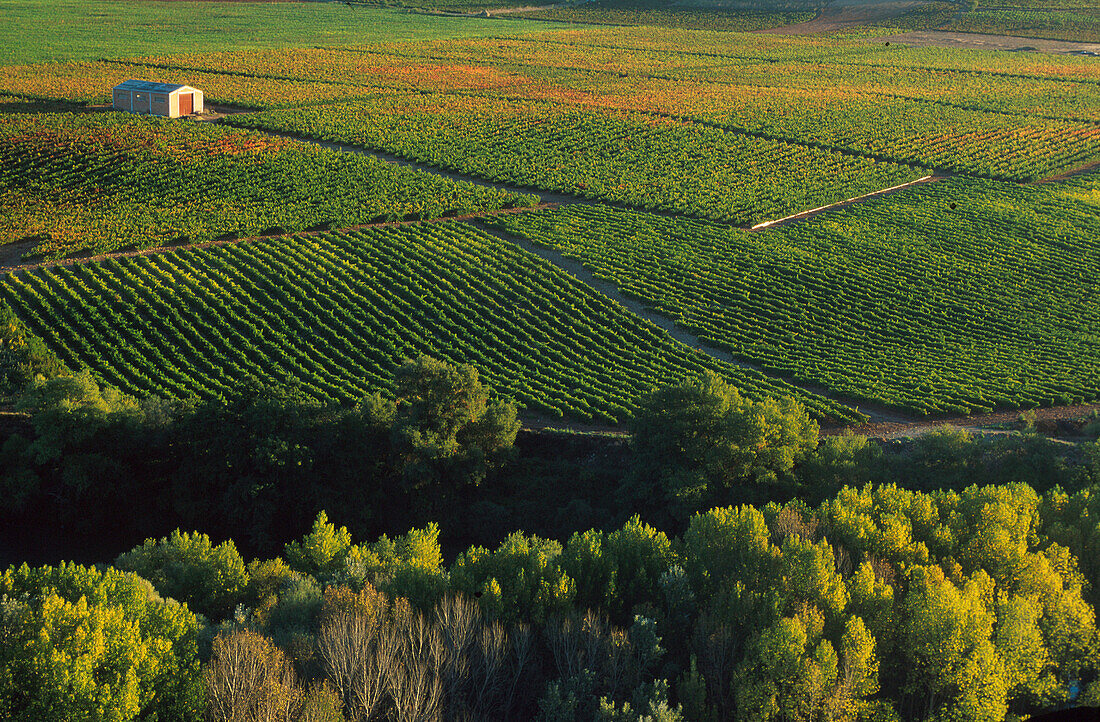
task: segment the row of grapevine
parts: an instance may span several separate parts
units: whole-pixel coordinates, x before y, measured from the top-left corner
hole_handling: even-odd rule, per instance
[[[433,218],[535,203],[538,198],[460,182],[355,154],[341,153],[260,133],[116,113],[89,114],[0,114],[0,243],[36,237],[34,252],[57,257],[87,248],[102,252],[133,245],[145,246],[185,239],[202,242],[230,232],[249,237],[272,229],[295,231],[326,224],[340,228],[378,221]]]
[[[66,362],[90,367],[106,381],[134,394],[216,397],[250,376],[295,384],[317,400],[348,402],[385,387],[400,359],[422,353],[477,366],[496,391],[546,415],[615,422],[629,415],[634,399],[656,385],[710,369],[721,373],[751,396],[796,395],[819,416],[850,420],[860,418],[857,412],[744,368],[725,364],[685,346],[556,268],[504,241],[461,223],[415,225],[320,237],[292,237],[31,271],[10,275],[0,284],[0,295]]]
[[[772,371],[854,397],[921,412],[978,411],[1100,399],[1100,222],[1094,201],[1100,175],[1067,191],[1056,186],[1024,187],[985,181],[959,179],[923,186],[793,225],[754,234],[702,221],[669,218],[603,207],[577,206],[494,221],[504,230],[555,248],[581,261],[596,275],[672,317],[702,337]]]
[[[587,111],[571,106],[471,97],[428,99],[419,96],[392,96],[369,103],[320,107],[232,117],[233,125],[273,129],[385,151],[425,163],[502,182],[557,191],[649,209],[659,209],[748,225],[912,180],[923,174],[917,169],[794,144],[770,141],[709,127],[639,114]]]

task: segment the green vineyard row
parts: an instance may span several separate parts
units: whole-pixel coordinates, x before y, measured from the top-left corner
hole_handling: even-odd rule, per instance
[[[233,125],[273,129],[390,152],[413,160],[498,181],[620,203],[639,208],[662,210],[749,225],[916,179],[924,173],[914,168],[793,144],[765,140],[713,128],[640,114],[584,111],[572,106],[463,96],[425,99],[421,96],[390,96],[368,104],[327,106],[231,117]]]
[[[7,277],[0,286],[1,298],[70,365],[90,367],[107,382],[127,392],[168,397],[220,397],[249,377],[295,385],[316,400],[348,403],[387,386],[397,363],[422,353],[476,366],[495,390],[544,415],[616,422],[630,415],[635,398],[658,384],[714,369],[753,397],[795,395],[820,418],[860,419],[859,413],[751,370],[727,364],[685,346],[544,261],[469,225],[454,222],[373,229],[357,233],[251,241],[241,244],[29,271]]]
[[[1100,399],[1100,176],[1094,174],[1067,186],[1023,187],[989,181],[957,179],[922,186],[785,227],[753,233],[705,222],[600,207],[578,206],[493,221],[500,229],[557,249],[709,341],[771,371],[851,397],[924,413],[981,411]]]
[[[119,113],[88,114],[0,114],[0,244],[30,238],[37,253],[58,257],[85,249],[103,252],[129,246],[141,247],[188,240],[198,242],[233,232],[246,237],[275,229],[292,232],[325,224],[340,227],[389,220],[433,218],[535,203],[538,198],[454,181],[364,156],[337,152],[262,134],[202,124],[174,122]]]

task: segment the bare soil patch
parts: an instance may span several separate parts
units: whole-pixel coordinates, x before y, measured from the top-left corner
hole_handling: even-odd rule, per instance
[[[8,244],[0,245],[0,269],[31,263],[23,261],[23,256],[31,251],[40,241],[31,239],[13,242]]]
[[[898,34],[869,39],[868,42],[889,42],[914,47],[936,47],[984,50],[1023,51],[1050,53],[1067,53],[1077,51],[1085,51],[1100,52],[1100,43],[1076,42],[998,35],[988,35],[973,33],[938,31],[910,31]]]
[[[835,435],[849,430],[854,433],[871,437],[887,439],[912,437],[920,435],[935,427],[948,426],[971,430],[1014,422],[1025,412],[1018,410],[1012,410],[983,414],[943,416],[934,416],[924,420],[913,422],[874,422],[859,426],[839,427],[822,427],[822,435]],[[1037,423],[1047,423],[1080,419],[1099,409],[1100,403],[1083,404],[1040,408],[1026,411],[1034,414]]]
[[[773,34],[792,35],[835,32],[897,17],[921,5],[925,4],[924,0],[890,0],[886,2],[868,2],[864,0],[842,0],[830,4],[815,18],[809,21],[781,27],[756,31],[760,33]]]

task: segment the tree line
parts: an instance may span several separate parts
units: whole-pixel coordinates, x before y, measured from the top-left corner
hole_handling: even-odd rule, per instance
[[[972,486],[960,491],[923,492],[872,484],[843,490],[814,508],[801,501],[722,507],[694,513],[682,535],[670,536],[635,517],[615,530],[578,532],[562,542],[516,531],[494,548],[471,546],[445,565],[436,524],[363,543],[319,513],[309,534],[285,545],[281,556],[246,563],[231,540],[216,545],[206,534],[174,532],[118,556],[110,566],[10,567],[0,578],[0,711],[9,719],[388,720],[526,719],[545,720],[1008,720],[1063,706],[1100,703],[1100,640],[1082,559],[1096,549],[1095,517],[1100,508],[1095,486],[1067,498],[1060,490],[1041,495],[1024,484]],[[1092,534],[1079,549],[1074,529]]]
[[[248,561],[227,533],[157,533],[106,565],[11,566],[0,580],[0,716],[13,719],[404,720],[514,719],[561,720],[1009,720],[1068,705],[1100,705],[1100,643],[1095,616],[1100,570],[1100,458],[1096,444],[1058,445],[1031,433],[988,442],[946,430],[891,449],[856,436],[822,437],[802,406],[790,400],[748,401],[718,376],[705,375],[657,389],[638,401],[628,440],[603,459],[580,439],[578,459],[526,458],[514,445],[518,427],[514,405],[491,398],[473,370],[419,357],[398,370],[393,388],[345,409],[302,403],[291,390],[248,387],[237,398],[202,404],[125,397],[83,373],[49,376],[40,348],[11,341],[5,379],[34,378],[17,403],[30,413],[29,428],[3,442],[3,516],[16,525],[57,510],[78,519],[187,519],[186,528],[241,528],[251,549],[275,549]],[[479,543],[444,545],[446,527],[498,516],[508,521],[543,518],[560,502],[563,533],[539,535],[520,523]],[[283,545],[285,534],[304,514],[315,515],[307,534]],[[554,487],[591,488],[583,499],[554,496]],[[354,529],[389,527],[373,536],[348,531]]]

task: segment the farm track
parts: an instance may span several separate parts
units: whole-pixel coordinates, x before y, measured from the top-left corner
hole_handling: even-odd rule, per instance
[[[797,388],[853,407],[857,407],[875,422],[904,423],[909,417],[902,413],[833,394],[822,387],[793,381],[773,374],[758,366],[738,358],[726,350],[707,342],[681,326],[670,316],[646,307],[641,301],[622,292],[613,283],[599,279],[580,262],[569,258],[557,250],[535,243],[529,240],[488,227],[475,221],[476,225],[482,230],[504,241],[516,244],[522,249],[547,261],[618,303],[636,316],[652,323],[665,331],[676,340],[726,363],[777,378]]]
[[[775,220],[762,222],[753,226],[748,230],[755,231],[784,226],[793,223],[808,219],[819,214],[857,204],[875,198],[887,195],[914,186],[944,180],[952,176],[949,172],[937,172],[913,181],[877,191],[872,192],[820,207],[795,214]]]
[[[937,428],[946,427],[967,431],[974,434],[997,434],[1010,433],[1002,426],[1016,422],[1022,412],[1017,410],[971,415],[952,415],[932,416],[918,420],[900,421],[874,421],[859,425],[840,426],[834,425],[822,425],[821,436],[831,436],[851,433],[881,440],[891,440],[915,438]],[[629,433],[621,426],[590,424],[564,424],[534,415],[520,415],[525,429],[582,433],[594,433],[625,437]],[[1100,403],[1092,403],[1038,408],[1031,410],[1037,422],[1054,422],[1080,419],[1095,411],[1100,411]]]

